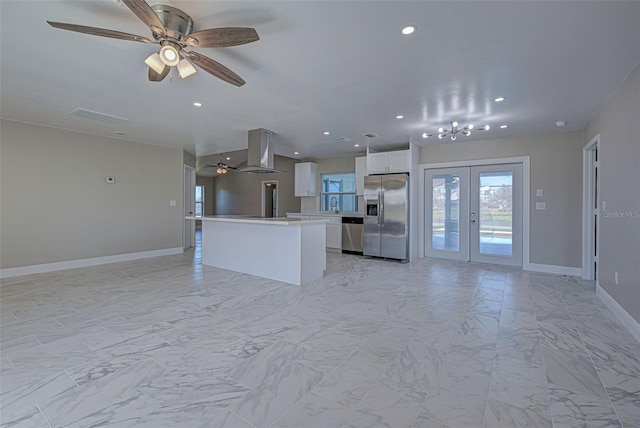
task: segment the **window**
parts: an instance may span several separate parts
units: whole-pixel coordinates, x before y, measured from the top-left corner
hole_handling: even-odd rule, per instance
[[[321,198],[321,211],[330,211],[353,212],[357,212],[357,202],[355,178],[355,173],[343,173],[339,174],[321,174],[322,185]]]
[[[195,188],[195,217],[203,217],[204,213],[204,186],[200,185],[196,185]]]

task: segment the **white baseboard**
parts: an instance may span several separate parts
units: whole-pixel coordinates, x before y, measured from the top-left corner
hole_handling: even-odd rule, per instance
[[[531,263],[524,269],[530,271],[548,273],[561,275],[574,276],[582,276],[582,269],[580,268],[569,267],[553,265],[539,264]]]
[[[640,324],[630,315],[601,287],[597,284],[596,289],[596,294],[616,316],[637,340],[640,342]]]
[[[170,255],[181,254],[184,250],[180,247],[171,248],[156,250],[107,256],[51,263],[11,268],[0,269],[0,278],[7,278],[26,275],[51,272],[68,269],[86,267],[112,263],[126,261]]]

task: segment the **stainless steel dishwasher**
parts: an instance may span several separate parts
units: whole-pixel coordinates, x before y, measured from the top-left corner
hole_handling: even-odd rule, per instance
[[[363,217],[342,217],[342,253],[363,255]]]

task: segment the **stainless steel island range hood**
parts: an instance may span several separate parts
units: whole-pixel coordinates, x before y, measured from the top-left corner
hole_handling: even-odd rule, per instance
[[[248,142],[247,165],[242,167],[238,167],[237,171],[256,174],[273,173],[280,173],[285,171],[278,170],[274,168],[273,132],[260,128],[248,131]]]

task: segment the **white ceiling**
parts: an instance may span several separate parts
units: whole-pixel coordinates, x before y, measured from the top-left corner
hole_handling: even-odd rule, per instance
[[[361,152],[368,142],[372,147],[387,146],[412,140],[420,145],[438,142],[421,138],[422,131],[433,131],[453,120],[492,125],[491,131],[474,133],[469,139],[490,138],[556,131],[555,121],[567,120],[566,130],[580,130],[640,60],[640,1],[516,1],[506,2],[464,1],[164,1],[193,17],[195,30],[227,26],[255,27],[261,39],[257,42],[227,49],[195,49],[229,67],[248,82],[238,89],[200,70],[194,77],[158,83],[148,82],[144,60],[157,46],[56,30],[45,23],[49,20],[106,28],[150,37],[150,31],[131,11],[111,0],[89,1],[1,1],[1,83],[0,113],[3,118],[159,145],[181,147],[198,156],[247,148],[247,130],[262,127],[276,132],[276,153],[295,158],[335,156]],[[78,107],[127,118],[128,122],[116,125],[69,116],[69,112]],[[399,32],[409,22],[418,26],[417,32],[408,38]],[[375,132],[380,137],[369,141],[363,133]],[[336,137],[350,137],[353,143],[337,142]],[[507,98],[503,103],[492,102],[499,95]],[[201,108],[192,107],[195,100],[204,103]],[[122,137],[114,134],[117,130],[127,133]]]

